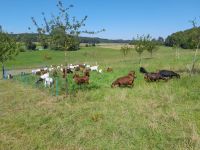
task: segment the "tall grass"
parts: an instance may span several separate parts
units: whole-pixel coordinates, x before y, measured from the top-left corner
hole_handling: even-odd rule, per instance
[[[198,73],[191,77],[184,71],[186,65],[191,61],[192,52],[188,50],[180,50],[181,57],[178,62],[174,56],[174,52],[168,48],[163,47],[155,54],[153,59],[148,59],[149,53],[144,53],[143,58],[142,65],[150,71],[154,71],[158,69],[184,70],[181,73],[181,79],[177,80],[176,79],[166,82],[146,83],[143,79],[143,75],[138,72],[139,67],[137,54],[133,51],[125,60],[120,51],[110,49],[96,48],[82,49],[81,51],[69,53],[71,63],[78,63],[87,62],[93,64],[98,63],[104,69],[109,66],[113,68],[114,72],[101,74],[93,73],[91,75],[89,88],[76,88],[76,92],[67,97],[60,96],[58,97],[51,96],[45,89],[39,89],[34,87],[29,84],[23,84],[18,81],[6,81],[0,80],[0,145],[1,149],[98,149],[194,149],[200,149],[200,77]],[[16,60],[8,63],[7,67],[14,65],[20,69],[28,65],[32,67],[39,65],[41,52],[30,53],[23,53],[18,56]],[[118,88],[114,89],[110,88],[112,81],[118,77],[126,74],[131,70],[135,70],[137,74],[134,88]],[[61,64],[64,57],[62,52],[58,52],[48,51],[52,58],[48,63]],[[72,81],[71,86],[76,86]]]

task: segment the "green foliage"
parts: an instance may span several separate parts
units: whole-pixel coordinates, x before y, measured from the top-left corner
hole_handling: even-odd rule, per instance
[[[8,60],[12,59],[12,58],[18,54],[17,46],[16,41],[12,38],[6,33],[2,32],[0,32],[0,61],[2,64]]]
[[[18,51],[21,52],[25,52],[26,50],[25,45],[21,43],[17,43],[18,47]]]
[[[86,42],[85,47],[95,47],[96,45],[96,43],[87,43]]]
[[[95,44],[102,43],[127,43],[127,44],[131,42],[131,40],[120,40],[122,39],[117,40],[107,39],[100,38],[94,37],[96,38],[88,37],[78,37],[78,41],[81,43],[97,43]],[[31,38],[33,42],[40,42],[41,44],[42,45],[43,40],[39,39],[41,38],[37,38],[40,36],[38,33],[21,33],[17,34],[8,34],[11,36],[16,39],[17,42],[25,42],[27,38]],[[44,42],[44,43],[48,43],[49,45],[49,40],[50,36],[46,34],[41,36],[44,36],[44,37],[40,37],[43,39],[44,38]]]
[[[85,21],[86,21],[88,17],[86,16],[82,19],[81,20],[77,20],[76,17],[74,17],[70,18],[69,10],[74,7],[73,5],[69,5],[67,8],[63,6],[63,4],[61,0],[58,0],[57,6],[58,10],[58,14],[57,16],[51,15],[52,16],[50,20],[47,20],[44,13],[42,13],[44,22],[44,25],[40,26],[39,26],[34,17],[31,18],[34,24],[37,28],[37,30],[40,36],[39,35],[40,40],[45,40],[42,35],[46,34],[50,34],[50,45],[53,49],[60,50],[75,50],[79,49],[79,45],[78,36],[82,33],[93,34],[105,31],[105,29],[95,32],[94,31],[90,31],[86,30],[84,32],[81,28],[85,26]]]
[[[36,50],[36,46],[37,47],[35,43],[34,44],[31,40],[27,40],[25,43],[26,48],[29,50]]]
[[[142,59],[141,57],[142,53],[146,50],[151,54],[151,58],[152,56],[154,51],[156,51],[158,49],[157,44],[158,46],[158,42],[149,35],[145,36],[145,35],[142,36],[138,36],[137,39],[135,39],[130,43],[134,45],[135,52],[136,51],[139,55],[140,59],[139,63],[141,63],[141,59]]]
[[[125,57],[126,55],[127,57],[127,55],[130,51],[131,50],[130,46],[126,45],[125,45],[121,47],[121,51]]]
[[[152,58],[153,52],[154,52],[158,49],[157,44],[155,41],[151,40],[151,38],[150,38],[146,41],[145,45],[146,43],[146,49],[151,55]]]
[[[169,46],[173,47],[174,45],[178,45],[182,48],[187,49],[195,49],[198,43],[200,34],[200,27],[194,27],[194,28],[187,30],[174,33],[172,35],[168,36],[165,42],[166,47],[167,46]]]
[[[174,79],[167,82],[147,83],[143,80],[144,75],[139,73],[139,66],[137,63],[137,56],[135,51],[130,51],[130,55],[127,55],[127,61],[121,62],[121,54],[119,50],[114,49],[94,47],[84,48],[76,52],[68,52],[71,63],[82,63],[86,61],[91,65],[97,61],[103,69],[107,68],[108,64],[115,70],[111,73],[104,72],[101,74],[94,72],[91,73],[90,84],[85,86],[77,86],[74,82],[71,74],[69,75],[68,82],[73,93],[67,97],[61,96],[56,97],[51,95],[53,91],[48,88],[37,88],[35,84],[37,76],[28,75],[27,77],[34,77],[30,82],[31,84],[16,81],[0,80],[1,106],[1,110],[2,114],[0,118],[1,126],[0,130],[1,136],[1,149],[5,150],[14,149],[18,150],[31,149],[107,149],[111,150],[124,149],[162,149],[166,150],[193,149],[199,149],[200,145],[199,141],[200,125],[200,96],[199,92],[200,86],[200,76],[197,74],[191,77],[184,71],[185,67],[193,55],[193,52],[189,50],[180,51],[181,55],[180,61],[176,62],[172,56],[174,52],[171,48],[165,47],[161,47],[157,53],[158,57],[155,59],[144,59],[143,63],[149,71],[154,71],[160,69],[171,69],[175,71],[182,70],[180,79]],[[26,53],[20,53],[17,57],[15,61],[9,61],[9,66],[14,65],[20,68],[26,67],[27,63],[30,67],[38,67],[42,64],[46,65],[41,57],[46,51],[33,51]],[[117,78],[125,75],[131,70],[135,70],[137,75],[134,88],[121,88],[111,89],[110,84]],[[63,52],[55,51],[48,51],[52,58],[47,64],[61,64],[64,57]],[[144,57],[148,57],[149,53],[143,53]],[[65,84],[64,79],[58,83]],[[95,51],[96,57],[91,57]],[[88,53],[87,58],[82,54]]]
[[[140,59],[139,60],[139,64],[141,64],[142,58],[141,56],[144,51],[145,49],[146,51],[146,38],[148,37],[142,36],[137,36],[137,39],[132,41],[131,45],[132,43],[134,46],[135,51],[139,54]]]

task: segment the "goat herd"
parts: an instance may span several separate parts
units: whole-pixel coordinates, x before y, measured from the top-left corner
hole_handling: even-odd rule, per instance
[[[73,79],[76,84],[80,85],[85,84],[89,84],[90,74],[91,71],[95,71],[99,73],[103,73],[103,70],[98,68],[100,67],[98,65],[94,66],[91,66],[86,64],[74,65],[71,64],[66,67],[62,66],[64,65],[56,66],[51,65],[48,69],[48,67],[41,69],[32,70],[32,74],[40,76],[38,80],[37,79],[36,84],[39,84],[40,82],[44,82],[44,86],[46,87],[50,87],[53,85],[54,81],[52,77],[50,77],[50,73],[52,73],[54,75],[60,73],[58,72],[62,73],[63,78],[66,78],[66,74],[73,74]],[[167,81],[170,79],[174,78],[172,77],[180,78],[180,75],[170,70],[161,70],[157,72],[147,72],[144,67],[140,67],[140,72],[144,74],[144,79],[148,82],[153,82],[162,80]],[[135,71],[130,71],[128,74],[128,75],[121,77],[117,78],[111,85],[112,88],[117,87],[127,86],[128,87],[133,87],[135,78],[136,78],[136,74]],[[104,71],[108,72],[112,72],[114,70],[110,67],[109,67]],[[84,74],[83,75],[77,74],[78,71],[80,71]]]

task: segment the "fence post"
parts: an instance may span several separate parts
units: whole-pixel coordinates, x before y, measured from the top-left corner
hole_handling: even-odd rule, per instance
[[[7,72],[5,68],[3,71],[3,79],[6,80]]]
[[[58,96],[58,77],[56,77],[56,96]]]

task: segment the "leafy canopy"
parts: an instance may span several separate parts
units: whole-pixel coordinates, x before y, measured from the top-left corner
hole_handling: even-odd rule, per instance
[[[44,41],[45,37],[44,34],[49,34],[50,36],[49,40],[48,38],[48,42],[50,42],[53,47],[57,47],[58,49],[62,48],[60,49],[66,50],[71,48],[75,45],[77,45],[78,36],[82,33],[93,34],[105,31],[105,29],[95,32],[93,31],[83,30],[83,27],[85,27],[85,23],[88,17],[89,16],[85,16],[80,20],[79,20],[75,17],[71,17],[70,14],[69,10],[75,6],[71,5],[67,6],[69,7],[64,7],[62,2],[63,1],[59,0],[56,6],[57,6],[58,10],[58,14],[55,14],[57,15],[52,14],[50,19],[48,20],[44,13],[42,13],[44,23],[41,25],[39,25],[34,17],[31,18],[34,24],[35,25],[40,36],[38,37],[42,40],[40,41]]]
[[[0,36],[0,61],[2,64],[8,60],[12,59],[12,58],[18,54],[17,46],[16,41],[12,38],[6,33],[4,33],[1,29]]]

